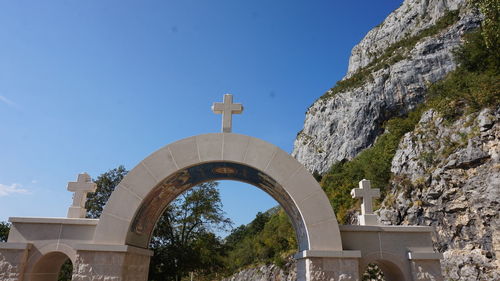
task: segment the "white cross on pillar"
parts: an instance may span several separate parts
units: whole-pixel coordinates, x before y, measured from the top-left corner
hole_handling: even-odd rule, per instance
[[[77,182],[69,182],[67,187],[68,191],[74,192],[73,199],[73,204],[69,207],[67,218],[85,218],[86,210],[85,208],[86,196],[88,192],[94,192],[97,188],[96,184],[91,181],[91,177],[86,173],[78,174]]]
[[[372,198],[380,198],[380,189],[371,189],[371,184],[369,180],[364,179],[359,182],[359,188],[351,189],[351,196],[354,198],[362,198],[361,211],[362,215],[358,216],[358,220],[360,225],[378,225],[377,216],[373,212]]]
[[[232,130],[232,114],[238,114],[242,113],[243,109],[242,104],[237,103],[233,105],[233,98],[232,94],[224,94],[224,103],[213,103],[212,107],[212,111],[217,114],[222,114],[222,131],[225,133],[230,133]]]

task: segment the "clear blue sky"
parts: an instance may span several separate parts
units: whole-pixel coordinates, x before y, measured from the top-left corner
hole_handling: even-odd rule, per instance
[[[224,0],[178,0],[136,1],[88,0],[44,1],[0,0],[0,222],[11,216],[65,216],[72,194],[66,191],[67,182],[75,180],[77,173],[85,171],[94,177],[121,164],[130,169],[152,152],[169,143],[193,135],[220,131],[220,115],[213,114],[210,109],[212,102],[221,101],[224,93],[233,93],[235,101],[244,103],[245,113],[234,117],[234,132],[262,138],[290,152],[297,132],[303,127],[305,109],[345,74],[351,49],[370,30],[401,4],[401,0],[358,1]],[[225,210],[237,225],[249,222],[258,210],[263,211],[277,204],[257,188],[225,181],[221,186]]]

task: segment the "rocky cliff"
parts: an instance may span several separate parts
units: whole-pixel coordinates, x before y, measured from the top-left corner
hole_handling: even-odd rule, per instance
[[[393,174],[392,189],[383,202],[384,207],[379,210],[381,221],[386,224],[409,225],[430,225],[436,228],[435,245],[436,249],[443,253],[442,269],[447,280],[500,280],[500,217],[500,108],[485,109],[478,114],[473,114],[461,118],[452,124],[447,124],[433,109],[425,112],[415,130],[405,135],[393,160],[391,170]]]
[[[314,103],[307,111],[303,130],[298,133],[292,154],[310,170],[324,173],[336,162],[346,159],[351,159],[362,150],[372,145],[377,136],[383,132],[382,125],[386,120],[406,113],[424,100],[427,86],[431,83],[441,79],[449,72],[456,68],[451,51],[461,44],[463,33],[477,27],[481,17],[462,0],[406,0],[401,6],[387,17],[381,24],[370,31],[360,43],[353,48],[346,77],[333,88]],[[450,16],[450,11],[457,12]],[[441,20],[447,16],[446,22]]]
[[[263,265],[256,267],[245,269],[235,274],[230,277],[220,280],[223,281],[296,281],[296,264],[293,260],[289,260],[283,267],[279,267],[273,264],[267,265]]]

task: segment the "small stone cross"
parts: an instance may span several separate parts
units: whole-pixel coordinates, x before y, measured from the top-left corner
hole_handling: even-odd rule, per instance
[[[373,210],[372,199],[380,197],[380,189],[371,189],[371,184],[369,180],[364,179],[358,183],[360,188],[356,188],[351,190],[351,196],[354,198],[362,198],[361,211],[362,215],[358,216],[358,220],[361,225],[378,225],[377,219],[377,215],[373,214]]]
[[[73,199],[73,204],[69,207],[67,218],[85,218],[86,210],[85,208],[86,196],[88,192],[94,192],[97,188],[96,184],[91,181],[91,177],[86,173],[81,173],[83,174],[79,174],[76,182],[69,182],[67,187],[68,191],[74,192]]]
[[[242,104],[237,103],[233,103],[233,94],[224,94],[224,103],[213,103],[212,107],[212,111],[217,114],[222,114],[222,132],[226,133],[230,133],[232,130],[232,114],[241,114],[243,110]]]

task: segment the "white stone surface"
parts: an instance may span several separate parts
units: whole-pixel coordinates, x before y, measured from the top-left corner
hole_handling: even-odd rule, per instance
[[[74,192],[73,199],[73,203],[70,207],[68,211],[68,218],[85,218],[86,210],[85,208],[86,196],[88,192],[94,192],[97,188],[96,184],[92,182],[91,177],[87,173],[79,174],[76,182],[69,182],[67,187],[68,191]]]
[[[361,209],[362,215],[358,216],[358,223],[361,225],[377,225],[378,221],[377,216],[373,214],[373,210],[372,199],[380,197],[380,189],[371,189],[371,184],[369,180],[364,179],[358,183],[360,188],[356,188],[350,191],[353,198],[361,198],[362,200]]]
[[[225,94],[223,103],[214,103],[212,107],[212,111],[217,114],[222,114],[222,132],[227,133],[232,133],[232,114],[241,114],[243,110],[242,104],[237,103],[233,103],[233,94]]]

